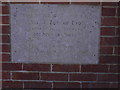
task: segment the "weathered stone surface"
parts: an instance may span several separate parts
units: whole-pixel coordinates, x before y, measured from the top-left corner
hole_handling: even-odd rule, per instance
[[[10,5],[11,9],[11,41],[12,57],[12,61],[15,62],[36,63],[50,63],[71,64],[98,64],[99,40],[101,13],[101,7],[99,6],[79,5],[70,5],[40,4],[20,4],[14,5],[16,4],[12,4]]]

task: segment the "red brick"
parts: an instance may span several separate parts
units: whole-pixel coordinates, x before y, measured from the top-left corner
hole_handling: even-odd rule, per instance
[[[24,88],[52,88],[52,83],[50,82],[25,82],[24,84]]]
[[[0,16],[1,19],[2,17],[2,22],[0,21],[1,24],[9,24],[9,16]]]
[[[120,67],[119,65],[110,65],[110,69],[109,72],[114,73],[118,73],[118,67]]]
[[[54,81],[67,81],[68,79],[68,75],[67,74],[57,73],[42,73],[41,76],[41,80]]]
[[[2,35],[2,42],[0,43],[10,43],[10,36],[8,35]]]
[[[0,62],[2,62],[2,54],[0,54]]]
[[[108,17],[110,18],[105,17],[107,18],[102,18],[102,26],[117,26],[118,24],[118,19],[116,18],[112,18]]]
[[[15,81],[3,81],[2,84],[2,88],[23,88],[23,82]]]
[[[2,62],[10,61],[11,59],[11,58],[10,54],[2,54]]]
[[[95,74],[70,74],[70,81],[96,81],[97,77],[97,75]]]
[[[119,13],[116,15],[120,16],[120,6],[117,11]]]
[[[120,45],[120,37],[118,38],[117,39],[118,45]]]
[[[2,63],[2,70],[9,71],[22,70],[22,64],[18,63]]]
[[[120,47],[115,47],[115,54],[116,54],[120,55]]]
[[[23,64],[23,70],[32,71],[50,71],[50,64]]]
[[[120,28],[117,28],[116,31],[116,35],[119,36],[120,36]]]
[[[118,64],[118,60],[119,56],[101,56],[100,59],[100,63],[105,64]]]
[[[101,30],[101,35],[106,36],[111,36],[115,35],[115,28],[102,27]]]
[[[109,85],[110,87],[110,83],[82,83],[82,88],[110,88]]]
[[[41,3],[42,4],[69,4],[69,2],[48,2],[50,1],[46,2],[45,2],[42,0]]]
[[[2,72],[2,79],[10,79],[10,72]]]
[[[13,72],[12,75],[12,79],[17,80],[38,80],[39,78],[39,74],[38,73],[34,73],[24,72]]]
[[[37,2],[34,0],[33,1],[33,2],[22,1],[18,2],[12,2],[12,1],[8,3],[11,4],[39,4],[39,2]],[[34,1],[35,1],[35,2],[34,3]]]
[[[74,82],[70,83],[72,82],[54,82],[53,84],[53,88],[80,88],[80,83]]]
[[[75,4],[84,5],[100,5],[100,2],[76,2],[72,1],[71,4]]]
[[[108,72],[108,65],[82,65],[81,68],[81,72]]]
[[[2,45],[2,52],[10,52],[11,47],[9,46],[11,45],[4,45],[6,44]]]
[[[5,14],[9,14],[9,6],[2,6],[2,13],[0,11],[0,14]],[[1,7],[0,6],[0,8],[1,8]]]
[[[118,75],[116,74],[98,74],[98,81],[102,81],[113,82],[118,82]]]
[[[3,26],[1,27],[2,29],[2,34],[10,34],[10,26]]]
[[[101,37],[100,44],[103,45],[118,45],[119,44],[118,39],[120,38],[114,37]]]
[[[64,65],[60,64],[62,65],[58,64],[54,64],[53,67],[53,71],[56,72],[79,72],[80,68],[80,66],[78,65]]]
[[[120,41],[119,43],[120,39],[120,37],[116,37],[115,40],[118,46],[119,44],[120,46]]]
[[[118,26],[120,26],[120,16],[118,19]]]
[[[2,2],[2,4],[9,5],[9,2]]]
[[[116,8],[104,8],[103,6],[102,11],[102,16],[115,16],[116,14]]]
[[[113,54],[113,47],[100,47],[100,54]]]
[[[113,88],[120,88],[119,84],[117,83],[110,83],[110,86],[108,87]]]
[[[117,6],[119,4],[116,2],[102,2],[102,5],[105,6]]]
[[[3,38],[1,34],[0,37],[1,39]],[[1,41],[0,39],[0,43],[2,43],[2,40]]]

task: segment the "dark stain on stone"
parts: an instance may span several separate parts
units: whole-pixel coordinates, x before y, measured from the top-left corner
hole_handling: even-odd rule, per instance
[[[57,35],[60,36],[59,32]]]

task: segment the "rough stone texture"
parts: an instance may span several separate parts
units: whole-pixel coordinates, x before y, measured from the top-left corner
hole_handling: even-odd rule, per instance
[[[11,9],[11,40],[12,60],[14,62],[37,63],[50,63],[71,64],[96,64],[98,63],[99,49],[99,43],[101,15],[101,8],[100,6],[84,5],[67,5],[47,4],[17,4],[12,4],[10,5]]]

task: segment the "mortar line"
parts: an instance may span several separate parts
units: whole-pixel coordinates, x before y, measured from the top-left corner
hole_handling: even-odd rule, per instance
[[[41,81],[48,82],[52,82],[50,83],[55,82],[69,82],[67,81],[52,81],[40,80],[11,80],[14,81],[18,81],[27,82],[25,81],[30,82],[28,81],[33,82],[43,82]],[[70,81],[70,83],[74,82],[78,83],[82,82],[80,83],[96,83],[96,81]],[[99,81],[99,83],[119,83],[116,81],[117,82],[111,81],[112,82],[106,81]],[[2,80],[5,81],[10,81],[8,80]]]
[[[101,45],[101,47],[105,47],[114,46],[120,47],[120,45]]]
[[[23,82],[23,90],[25,88],[24,85],[25,82]]]
[[[73,3],[71,2],[73,1],[69,0],[69,4]]]
[[[100,0],[100,6],[102,6],[102,0]]]
[[[0,16],[9,16],[9,14],[0,14]]]
[[[10,71],[10,80],[12,80],[12,71]]]
[[[99,26],[102,27],[114,28],[119,27],[117,26]]]
[[[53,72],[53,64],[50,64],[50,71]]]
[[[0,24],[2,26],[9,26],[11,24]]]
[[[115,29],[115,34],[117,37],[117,26]],[[118,36],[119,36],[119,35],[118,34]]]
[[[112,52],[114,56],[115,54],[115,46],[113,46],[113,52]]]
[[[4,52],[0,52],[0,54],[10,54],[12,53]]]
[[[23,69],[23,62],[22,64],[22,71]]]
[[[2,62],[3,63],[19,63],[17,62],[5,61],[7,62]],[[120,65],[120,64],[99,64],[100,65]],[[28,72],[29,71],[27,71],[23,70],[23,71],[24,72]],[[49,72],[52,73],[58,73],[56,72]],[[21,70],[17,72],[23,72]],[[57,72],[60,73],[65,73],[63,72]],[[70,72],[73,73],[77,73],[75,72]],[[84,73],[82,72],[77,72],[80,73]],[[38,71],[34,71],[35,72],[39,72]],[[33,71],[30,71],[29,72],[32,72],[33,72]],[[15,70],[14,72],[16,72]],[[34,62],[34,64],[35,64],[35,63]],[[7,71],[6,70],[6,72],[7,72]],[[0,62],[0,63],[1,63],[1,62]],[[97,64],[97,65],[98,65],[98,64]]]
[[[117,8],[119,6],[101,6],[104,8]]]
[[[117,18],[118,16],[117,17],[115,13],[115,16],[102,16],[102,18]]]
[[[118,7],[116,7],[115,16],[119,17],[118,16]]]
[[[82,82],[80,80],[80,88],[82,88]]]
[[[108,73],[110,70],[110,65],[108,65]]]
[[[53,86],[53,81],[52,83],[52,90],[53,90],[54,84]]]
[[[99,37],[120,37],[119,35],[110,36],[106,36],[102,35]]]
[[[111,54],[100,54],[100,56],[120,56],[120,55],[114,54],[115,55]]]
[[[39,80],[41,80],[41,72],[39,72]]]
[[[103,72],[81,72],[83,73],[79,72],[69,72],[70,75],[71,74],[120,74],[120,73],[111,73],[107,72],[109,73]],[[10,71],[13,72],[23,72],[34,73],[38,73],[38,71]],[[64,74],[68,74],[69,73],[62,72],[53,72],[51,73]],[[39,72],[42,73],[50,73],[52,72]],[[111,65],[113,65],[112,63]],[[118,65],[118,64],[117,63],[117,65]],[[6,72],[7,72],[7,71],[6,70]]]
[[[39,4],[41,4],[41,0],[39,0]]]
[[[82,68],[81,67],[83,66],[79,65],[79,72],[81,72]]]
[[[68,83],[70,80],[70,73],[68,73]]]

